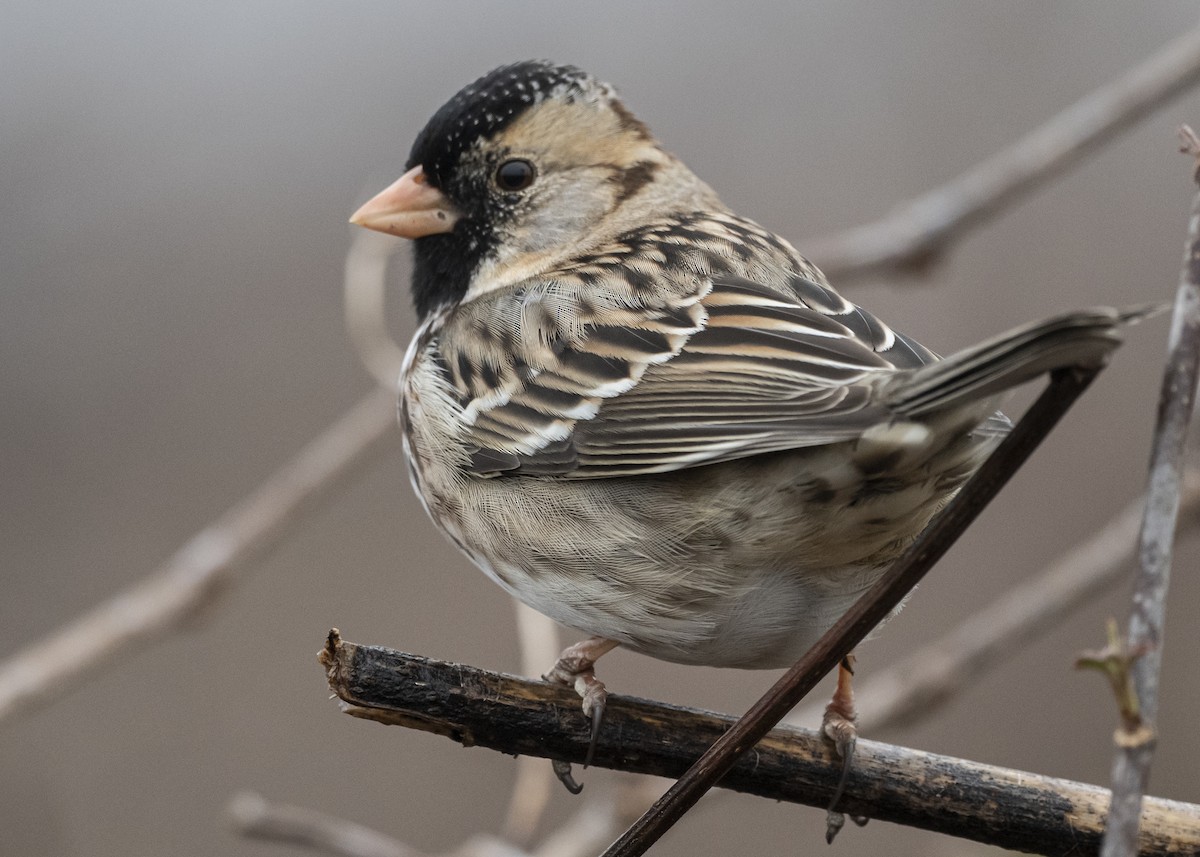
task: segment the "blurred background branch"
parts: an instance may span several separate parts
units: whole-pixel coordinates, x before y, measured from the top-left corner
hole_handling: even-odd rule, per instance
[[[255,793],[244,792],[234,796],[229,805],[228,814],[234,830],[242,836],[283,844],[297,845],[341,857],[422,857],[420,852],[401,842],[358,824],[308,808],[272,802]],[[584,805],[534,847],[516,846],[507,835],[500,837],[483,834],[471,834],[458,848],[444,853],[443,857],[593,857],[617,832],[636,818],[654,796],[645,793],[653,778],[622,781],[616,788],[599,795],[589,795]],[[535,759],[541,769],[549,770],[543,759]]]
[[[339,857],[420,857],[419,853],[395,839],[358,824],[308,808],[268,801],[255,792],[240,792],[231,799],[227,812],[231,824],[236,832],[243,836],[283,844],[295,845]]]
[[[864,276],[917,273],[940,261],[955,241],[1012,205],[1015,201],[1071,167],[1154,110],[1194,85],[1200,77],[1200,27],[1175,40],[1147,60],[1058,114],[1042,126],[950,182],[899,207],[883,219],[827,237],[812,238],[803,245],[806,253],[836,283]]]
[[[267,552],[357,468],[394,443],[395,407],[394,394],[377,388],[233,508],[187,541],[171,558],[132,587],[104,601],[75,620],[0,663],[0,721],[47,702],[72,689],[94,673],[117,662],[123,654],[180,630],[186,623],[217,602],[233,583],[238,571]]]

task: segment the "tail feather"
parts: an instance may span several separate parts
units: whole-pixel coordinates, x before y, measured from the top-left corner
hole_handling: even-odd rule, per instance
[[[1048,371],[1071,366],[1092,366],[1104,363],[1111,352],[1121,343],[1120,328],[1162,312],[1167,305],[1153,304],[1120,309],[1100,307],[1070,313],[1025,325],[956,353],[940,361],[897,375],[889,392],[889,405],[894,414],[903,418],[916,417],[969,402],[979,402],[1030,380]]]

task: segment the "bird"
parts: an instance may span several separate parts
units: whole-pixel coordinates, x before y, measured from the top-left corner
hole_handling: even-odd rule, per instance
[[[597,659],[617,646],[677,664],[759,669],[791,666],[884,573],[983,462],[1012,426],[997,408],[1006,391],[1053,369],[1103,364],[1121,341],[1120,328],[1146,313],[1099,307],[1035,321],[943,358],[844,297],[787,240],[733,211],[626,107],[612,86],[573,66],[532,59],[496,68],[459,91],[430,118],[413,142],[401,177],[353,213],[352,224],[413,240],[412,297],[418,322],[400,378],[399,410],[409,475],[431,519],[480,569],[513,596],[587,638],[568,647],[544,678],[576,688],[596,739],[608,691],[594,673]],[[848,654],[822,728],[847,761],[856,735]]]

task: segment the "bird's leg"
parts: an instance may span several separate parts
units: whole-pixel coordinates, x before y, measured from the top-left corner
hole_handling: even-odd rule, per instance
[[[837,684],[833,695],[824,712],[822,730],[827,738],[832,741],[839,756],[843,761],[843,776],[834,799],[840,798],[846,775],[850,767],[857,737],[856,716],[852,683],[854,671],[855,655],[848,654],[839,662]]]
[[[837,753],[842,758],[842,770],[834,794],[827,811],[826,841],[831,843],[844,824],[845,816],[835,809],[843,794],[852,766],[857,737],[856,714],[852,682],[854,673],[855,655],[849,652],[839,663],[837,684],[833,695],[824,712],[822,730],[825,736],[833,742]],[[866,824],[868,818],[861,816],[851,816],[855,823],[861,826]]]
[[[594,663],[603,655],[620,645],[616,642],[596,635],[565,648],[554,666],[542,678],[547,681],[566,686],[573,686],[582,700],[582,709],[585,715],[591,718],[591,736],[583,768],[588,767],[592,761],[607,700],[607,692],[604,684],[594,676]],[[578,794],[583,787],[572,778],[570,763],[554,760],[552,764],[557,777],[571,793]]]

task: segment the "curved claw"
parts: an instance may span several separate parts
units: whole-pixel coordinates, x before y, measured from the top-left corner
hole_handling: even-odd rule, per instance
[[[593,761],[606,706],[607,692],[603,683],[594,677],[594,664],[599,657],[617,646],[618,642],[595,636],[566,648],[550,671],[543,676],[544,680],[558,684],[573,687],[581,698],[583,713],[591,719],[591,732],[584,763],[585,770]],[[574,780],[569,763],[555,761],[552,766],[556,776],[572,794],[578,794],[583,787]]]
[[[849,654],[844,657],[839,666],[837,686],[833,697],[825,710],[822,727],[823,734],[833,742],[837,753],[842,758],[842,769],[831,800],[828,806],[827,839],[831,840],[844,824],[844,817],[835,823],[834,816],[842,816],[835,810],[844,793],[852,767],[857,739],[856,718],[852,686],[854,656]]]
[[[832,844],[837,835],[845,825],[845,814],[832,810],[827,810],[826,821],[826,832],[825,837],[827,844]]]
[[[556,777],[571,794],[578,795],[583,789],[583,785],[575,781],[572,774],[571,763],[556,759],[552,759],[551,762],[553,771]]]
[[[603,721],[606,708],[605,701],[602,697],[599,701],[593,702],[591,714],[592,721],[592,725],[589,744],[583,765],[584,769],[587,769],[593,761],[601,726]]]
[[[856,736],[852,735],[847,738],[839,739],[836,743],[836,749],[842,760],[842,769],[832,798],[827,809],[832,812],[842,798],[851,772],[856,744]]]

